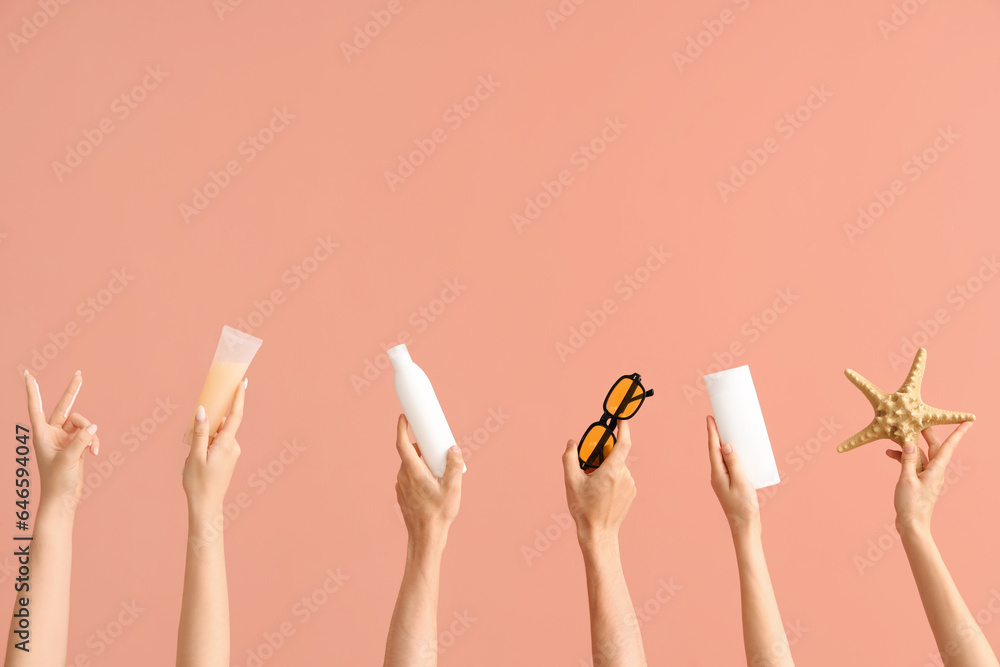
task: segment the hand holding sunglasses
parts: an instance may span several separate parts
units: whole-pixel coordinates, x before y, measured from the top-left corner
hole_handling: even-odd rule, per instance
[[[615,382],[605,399],[601,418],[589,426],[580,440],[577,448],[580,467],[585,471],[599,468],[611,451],[616,442],[614,432],[619,420],[627,420],[634,416],[647,396],[653,396],[653,389],[645,390],[641,382],[640,374],[634,373],[630,375],[624,375]]]

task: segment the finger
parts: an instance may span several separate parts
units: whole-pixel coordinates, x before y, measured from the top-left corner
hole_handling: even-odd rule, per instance
[[[722,443],[721,450],[725,464],[730,476],[730,481],[731,485],[737,481],[745,478],[745,473],[742,466],[741,460],[730,443]]]
[[[72,458],[78,460],[80,459],[85,449],[90,446],[95,436],[97,429],[97,424],[91,424],[83,429],[79,430],[69,444],[66,449],[67,454]]]
[[[577,444],[573,439],[567,441],[566,447],[563,454],[562,459],[565,475],[569,477],[583,472],[580,466],[579,459],[579,455],[577,451]]]
[[[713,476],[727,475],[727,472],[720,444],[720,439],[716,423],[713,416],[708,416],[706,420],[707,424],[709,455],[711,466],[711,472]]]
[[[62,396],[56,405],[49,419],[49,424],[53,426],[61,426],[65,421],[82,385],[82,375],[80,371],[76,371]]]
[[[407,432],[407,421],[405,415],[400,414],[397,424],[397,430],[396,447],[399,454],[400,458],[404,465],[411,466],[420,463],[420,458]]]
[[[940,446],[935,457],[928,463],[927,468],[936,470],[946,468],[950,462],[956,448],[964,435],[972,426],[974,422],[963,422],[952,432]]]
[[[243,418],[245,390],[248,382],[245,377],[243,381],[239,384],[236,390],[229,413],[225,418],[219,429],[219,434],[225,434],[234,438]]]
[[[888,457],[900,462],[902,457],[902,453],[900,450],[888,449],[884,451]]]
[[[68,435],[73,435],[75,431],[89,426],[91,422],[79,413],[75,412],[70,414],[66,421],[63,423],[62,428]]]
[[[935,432],[934,432],[932,427],[927,427],[929,428],[923,429],[921,433],[928,445],[928,455],[930,459],[934,459],[941,446],[941,441]]]
[[[193,428],[192,450],[191,455],[197,456],[199,461],[205,461],[207,457],[208,444],[209,438],[209,423],[208,423],[205,409],[203,405],[199,405],[196,412]]]
[[[907,442],[903,447],[901,458],[901,468],[900,479],[911,477],[916,477],[917,473],[917,462],[919,455],[918,448],[914,442]]]
[[[463,457],[460,448],[456,445],[449,448],[446,457],[446,465],[443,477],[443,482],[446,488],[460,488],[462,476],[463,462]]]
[[[29,418],[33,428],[40,424],[45,423],[45,421],[39,388],[35,379],[27,370],[24,375],[28,406]]]
[[[619,421],[616,437],[616,442],[606,460],[605,463],[610,462],[613,464],[624,464],[631,449],[630,431],[627,421]]]

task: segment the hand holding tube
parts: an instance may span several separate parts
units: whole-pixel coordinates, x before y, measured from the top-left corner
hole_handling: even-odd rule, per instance
[[[237,387],[229,414],[223,420],[217,434],[209,435],[209,424],[203,407],[199,406],[195,421],[193,444],[184,466],[183,485],[191,509],[208,511],[221,510],[235,466],[240,454],[240,447],[236,440],[236,434],[243,417],[244,400],[247,383],[245,379]]]

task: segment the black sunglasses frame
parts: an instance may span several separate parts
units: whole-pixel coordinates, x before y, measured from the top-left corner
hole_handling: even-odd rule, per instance
[[[630,375],[623,375],[614,382],[608,392],[602,404],[602,417],[588,426],[580,440],[577,449],[579,465],[584,470],[596,470],[604,461],[604,447],[609,436],[614,442],[614,436],[613,432],[619,420],[623,421],[634,417],[640,408],[646,397],[654,395],[653,389],[646,390],[641,382],[641,377],[639,373],[634,373]],[[623,406],[629,405],[636,400],[640,401],[628,418],[621,418],[607,411],[607,406],[613,391],[621,382],[626,380],[632,383],[626,396],[630,395],[636,386],[640,389],[640,393],[619,404],[619,412],[625,412]],[[606,429],[605,434],[594,448],[588,459],[584,460],[580,454],[584,442],[591,429],[596,427],[602,427]]]

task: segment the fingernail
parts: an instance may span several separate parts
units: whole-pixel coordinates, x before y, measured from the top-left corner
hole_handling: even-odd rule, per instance
[[[92,455],[96,456],[98,454],[99,450],[99,442],[95,441],[91,446]]]
[[[200,422],[204,422],[206,419],[206,414],[204,406],[199,405],[197,409],[195,417],[196,421]]]
[[[913,444],[909,443],[908,443],[904,445],[904,452],[908,454],[914,453],[915,449],[915,448]]]
[[[461,450],[459,446],[455,445],[454,445],[450,447],[450,450],[456,453],[461,453]]]
[[[76,370],[74,375],[80,375],[81,373],[81,371],[80,370]]]
[[[86,429],[87,432],[92,435],[93,434],[98,430],[98,425],[97,427],[96,423],[91,423]]]
[[[722,446],[722,452],[725,454],[729,454],[732,452],[732,448],[730,444],[726,443],[725,442]]]
[[[248,378],[244,378],[243,384],[243,388],[246,389],[248,385]]]
[[[24,376],[25,378],[28,377],[29,373],[30,372],[26,369],[24,372]]]

